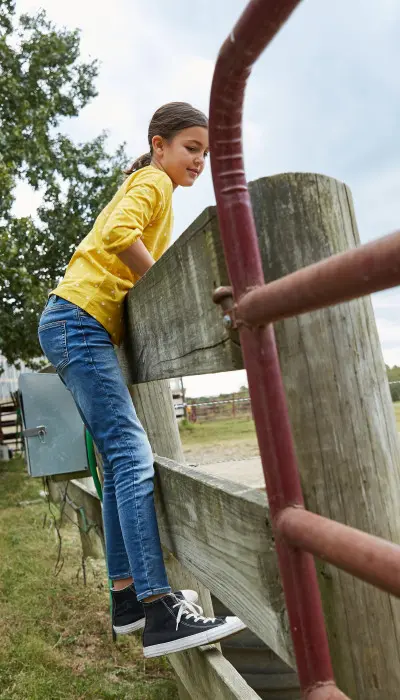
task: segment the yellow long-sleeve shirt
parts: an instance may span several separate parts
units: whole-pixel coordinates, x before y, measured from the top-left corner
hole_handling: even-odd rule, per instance
[[[140,237],[155,261],[159,259],[170,243],[173,223],[172,201],[173,183],[166,173],[152,166],[147,166],[129,176],[117,192],[112,200],[99,215],[90,233],[82,240],[68,264],[63,281],[49,294],[55,294],[79,306],[101,323],[110,334],[114,344],[119,345],[123,334],[123,300],[139,278],[116,256]]]

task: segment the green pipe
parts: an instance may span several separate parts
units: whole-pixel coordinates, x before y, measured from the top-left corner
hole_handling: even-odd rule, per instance
[[[96,458],[95,454],[93,441],[92,437],[87,429],[85,427],[85,436],[89,469],[94,482],[97,494],[101,502],[103,502],[103,493],[101,483],[98,475]],[[110,606],[111,624],[112,622],[112,597],[111,590],[113,586],[113,583],[111,579],[108,579],[110,596]],[[114,642],[116,639],[116,635],[112,625],[112,635]]]
[[[98,476],[96,458],[94,448],[93,440],[90,434],[86,428],[85,433],[87,453],[88,459],[89,469],[95,485],[96,491],[101,502],[103,501],[102,487]]]

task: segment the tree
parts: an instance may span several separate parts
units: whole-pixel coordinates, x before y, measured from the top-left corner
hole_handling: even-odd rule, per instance
[[[395,384],[390,384],[390,389],[391,397],[393,402],[397,402],[400,401],[400,383],[393,383]]]
[[[111,156],[106,149],[106,133],[85,144],[75,144],[59,130],[61,120],[78,115],[80,111],[96,94],[94,82],[98,69],[97,62],[84,63],[79,60],[80,40],[79,31],[59,30],[48,20],[43,10],[33,17],[24,15],[16,19],[14,0],[0,0],[0,348],[10,365],[22,360],[35,368],[41,352],[37,337],[37,322],[48,293],[62,275],[73,250],[89,230],[96,216],[110,199],[120,183],[122,170],[127,160],[123,145]],[[15,186],[20,179],[43,191],[43,202],[35,217],[16,218],[12,212]]]

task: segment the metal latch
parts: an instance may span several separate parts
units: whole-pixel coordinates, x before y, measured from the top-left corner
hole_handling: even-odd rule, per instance
[[[236,329],[237,327],[235,312],[235,306],[233,298],[233,291],[231,286],[223,286],[214,290],[212,297],[215,304],[219,304],[221,306],[223,313],[223,323],[227,329]]]
[[[44,437],[47,431],[46,432],[46,427],[42,425],[43,426],[38,426],[34,428],[32,428],[26,429],[22,431],[22,435],[24,438],[37,437],[37,435],[42,443],[44,443],[45,442]]]

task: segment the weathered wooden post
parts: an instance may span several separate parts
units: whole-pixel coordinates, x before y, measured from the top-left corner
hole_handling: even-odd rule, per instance
[[[276,323],[275,331],[306,503],[309,510],[400,544],[400,476],[398,438],[382,354],[370,298],[363,299]],[[344,184],[325,176],[310,174],[286,174],[255,181],[250,187],[266,281],[271,281],[328,256],[355,247],[359,240],[350,191]],[[317,563],[334,669],[339,687],[354,700],[396,700],[400,687],[400,602],[328,565]]]

